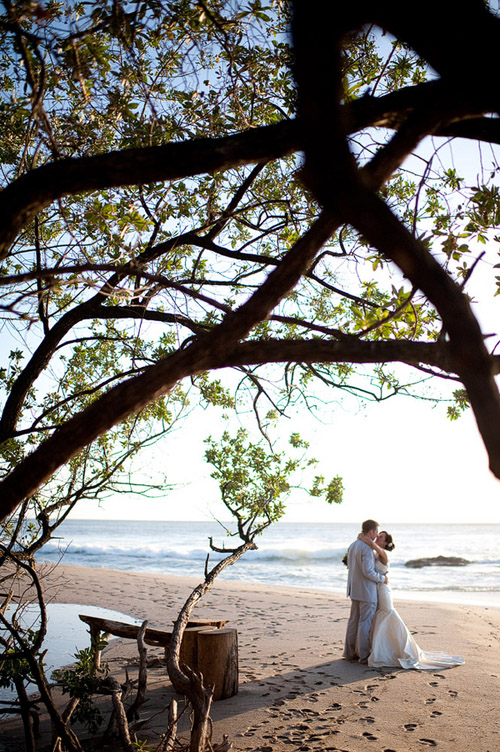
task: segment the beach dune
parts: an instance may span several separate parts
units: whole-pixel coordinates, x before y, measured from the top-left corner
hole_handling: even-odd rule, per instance
[[[437,672],[391,669],[376,669],[342,660],[343,641],[350,604],[349,599],[337,594],[219,580],[193,613],[193,618],[223,618],[239,631],[239,691],[236,696],[213,704],[213,743],[220,743],[227,734],[235,749],[268,752],[303,750],[411,752],[431,748],[456,751],[495,752],[500,749],[500,726],[497,719],[500,702],[500,609],[406,601],[396,602],[396,607],[422,648],[464,655],[465,665]],[[151,628],[167,629],[198,579],[69,566],[47,567],[44,579],[48,601],[81,604],[83,614],[87,604],[118,610],[140,620],[147,619]],[[138,734],[156,744],[166,725],[166,708],[174,695],[167,676],[160,649],[150,648],[148,703],[143,708],[143,716],[159,713],[152,724]],[[111,640],[103,655],[113,674],[122,680],[126,666],[133,677],[138,652],[134,641]],[[10,720],[1,725],[0,748],[13,750],[22,736],[18,721]]]

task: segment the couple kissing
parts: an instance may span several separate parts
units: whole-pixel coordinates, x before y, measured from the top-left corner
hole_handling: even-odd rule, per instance
[[[351,609],[347,626],[344,650],[344,658],[376,668],[385,666],[409,669],[441,669],[463,664],[465,660],[460,656],[452,656],[440,651],[424,651],[419,647],[394,606],[388,577],[389,567],[389,552],[394,549],[393,537],[386,531],[379,532],[379,524],[374,520],[370,519],[363,522],[361,532],[358,537],[349,547],[347,553],[348,578],[347,583],[347,595],[351,600]]]

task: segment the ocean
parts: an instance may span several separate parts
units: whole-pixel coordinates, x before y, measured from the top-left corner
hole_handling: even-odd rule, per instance
[[[397,544],[391,555],[390,583],[396,600],[400,598],[500,607],[500,525],[472,524],[403,524],[385,525]],[[45,546],[37,557],[41,561],[142,572],[153,572],[203,578],[210,536],[216,545],[230,547],[235,543],[218,522],[123,521],[113,520],[66,520],[57,531],[58,537]],[[345,593],[347,571],[341,560],[347,548],[359,531],[359,525],[347,523],[300,523],[278,522],[265,531],[257,540],[258,550],[249,552],[219,576],[223,579],[340,593]],[[440,555],[460,557],[471,562],[464,566],[428,567],[415,569],[405,566],[407,561],[422,557],[435,557]],[[209,566],[213,565],[221,558],[220,554],[210,553]]]

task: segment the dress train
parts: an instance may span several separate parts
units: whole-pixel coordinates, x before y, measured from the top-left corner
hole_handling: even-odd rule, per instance
[[[420,648],[404,623],[401,617],[393,605],[391,589],[387,584],[382,583],[378,584],[378,608],[372,625],[371,652],[367,662],[370,667],[401,667],[405,669],[433,670],[447,668],[463,664],[464,660],[462,656],[452,656],[440,651],[425,651]],[[378,572],[384,574],[388,573],[388,567],[377,560],[375,566]]]

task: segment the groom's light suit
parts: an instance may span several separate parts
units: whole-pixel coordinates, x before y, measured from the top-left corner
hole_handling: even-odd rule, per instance
[[[344,657],[350,659],[354,658],[357,652],[359,659],[365,661],[370,653],[370,630],[377,606],[377,583],[385,581],[384,575],[375,571],[373,550],[365,543],[358,539],[351,544],[347,553],[348,572],[347,591],[347,596],[351,598],[351,611],[347,626],[344,653]]]

